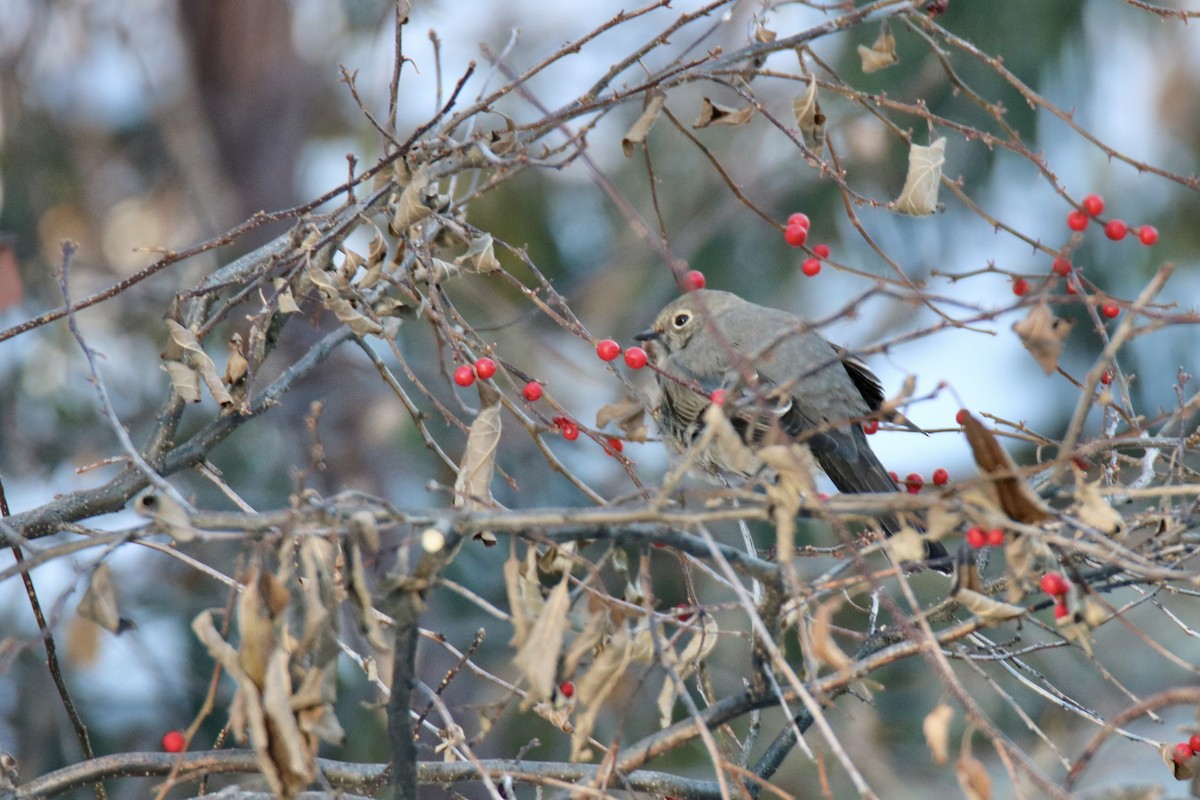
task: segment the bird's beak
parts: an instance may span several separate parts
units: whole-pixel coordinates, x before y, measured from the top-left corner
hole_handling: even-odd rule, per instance
[[[661,338],[661,333],[653,329],[649,329],[638,334],[633,337],[635,340],[643,342],[655,341]]]

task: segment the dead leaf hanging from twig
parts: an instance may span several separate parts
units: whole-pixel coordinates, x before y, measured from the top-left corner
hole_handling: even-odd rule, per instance
[[[626,158],[631,157],[635,146],[644,143],[650,131],[659,117],[665,102],[666,94],[660,90],[654,90],[646,94],[644,99],[643,112],[621,140],[621,147]]]
[[[494,472],[496,454],[502,431],[500,411],[502,406],[497,402],[483,408],[472,423],[454,487],[454,506],[471,510],[495,508],[496,504],[490,492],[490,485]],[[495,536],[489,530],[475,534],[475,539],[484,541],[489,546],[496,543]]]
[[[693,124],[693,128],[700,129],[715,125],[732,126],[740,126],[749,122],[755,108],[751,105],[740,109],[735,109],[721,106],[712,102],[709,98],[703,98],[701,110],[697,119]]]
[[[949,724],[955,712],[951,706],[943,702],[938,704],[925,718],[923,722],[923,734],[931,751],[933,763],[944,764],[948,761],[948,748]]]
[[[871,73],[885,69],[899,63],[899,58],[896,52],[896,41],[886,20],[881,23],[880,33],[870,47],[859,44],[857,50],[861,60],[862,69],[863,73]]]
[[[1017,474],[1016,467],[993,433],[971,414],[967,413],[964,417],[963,426],[977,464],[981,471],[995,477],[992,484],[997,494],[997,499],[1004,513],[1014,520],[1026,523],[1037,523],[1053,517],[1051,513],[1029,487]]]
[[[821,112],[817,98],[817,82],[815,77],[810,77],[808,88],[802,96],[793,99],[792,110],[804,143],[813,154],[819,157],[823,152],[825,141],[825,130],[826,116]]]
[[[644,420],[644,408],[635,398],[627,397],[616,403],[606,404],[597,409],[595,427],[602,429],[610,422],[615,422],[631,442],[642,442],[646,441],[648,430]]]
[[[1014,324],[1012,328],[1020,338],[1022,343],[1047,375],[1053,374],[1057,367],[1057,363],[1065,342],[1074,325],[1073,321],[1057,317],[1043,301],[1031,308],[1026,318]]]
[[[895,209],[900,213],[918,216],[924,216],[932,214],[939,210],[938,197],[945,158],[946,138],[942,136],[927,146],[914,144],[910,146],[908,169],[905,184],[895,204]]]

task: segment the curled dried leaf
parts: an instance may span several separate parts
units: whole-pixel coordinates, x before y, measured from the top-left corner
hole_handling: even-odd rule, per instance
[[[249,363],[244,354],[242,336],[235,332],[231,336],[228,342],[229,353],[224,378],[225,383],[231,387],[241,382],[248,370]]]
[[[1065,342],[1074,325],[1073,321],[1057,317],[1044,302],[1040,302],[1031,308],[1027,316],[1012,326],[1024,346],[1047,375],[1054,373]]]
[[[167,319],[167,324],[170,334],[171,346],[179,349],[175,352],[182,352],[184,362],[194,370],[198,372],[214,398],[223,409],[233,406],[233,399],[221,379],[214,362],[205,352],[200,344],[195,332],[172,319]]]
[[[595,426],[602,429],[610,422],[615,422],[631,442],[644,442],[648,434],[648,429],[644,419],[645,409],[635,398],[627,397],[618,402],[606,404],[597,409]]]
[[[693,124],[693,128],[700,129],[715,125],[732,126],[740,126],[746,124],[750,119],[754,111],[754,105],[749,105],[740,109],[724,107],[714,103],[707,97],[702,99],[702,106],[698,118]]]
[[[198,532],[191,524],[191,519],[187,509],[172,497],[149,489],[134,500],[134,511],[141,516],[151,519],[165,532],[178,542],[184,543],[193,540]]]
[[[814,614],[810,630],[811,652],[814,658],[840,672],[848,671],[854,662],[835,642],[832,635],[832,617],[843,604],[843,600],[840,596],[820,604]]]
[[[1088,482],[1083,471],[1072,465],[1072,469],[1076,483],[1076,498],[1078,505],[1075,514],[1081,522],[1105,534],[1121,539],[1125,537],[1127,530],[1124,519],[1120,513],[1114,509],[1107,499],[1099,490],[1099,481]]]
[[[900,213],[918,216],[930,215],[939,210],[938,198],[945,158],[946,138],[942,136],[927,146],[912,144],[910,148],[907,174],[905,183],[898,198],[895,202],[895,209]]]
[[[956,775],[966,800],[991,800],[992,792],[990,777],[983,763],[971,756],[963,755],[956,764]]]
[[[562,649],[570,601],[568,588],[569,576],[564,575],[562,580],[552,589],[541,611],[529,632],[528,637],[514,658],[514,664],[529,682],[530,690],[522,704],[524,709],[536,702],[550,700],[555,689],[558,660]]]
[[[195,403],[201,402],[202,397],[200,386],[201,381],[199,373],[180,361],[172,360],[165,360],[161,367],[167,372],[174,390],[184,402]]]
[[[643,112],[627,132],[621,141],[622,150],[626,158],[630,158],[636,145],[643,144],[660,115],[666,99],[666,94],[658,89],[645,93],[643,104]]]
[[[794,116],[806,147],[819,157],[823,152],[826,134],[826,116],[821,112],[817,98],[817,80],[810,77],[808,88],[804,94],[793,99],[792,108]]]
[[[901,530],[885,540],[885,546],[894,561],[901,563],[906,562],[918,562],[924,560],[927,556],[927,551],[925,539],[916,529],[910,526],[904,526]]]
[[[951,706],[943,702],[938,704],[923,720],[923,732],[934,763],[945,764],[948,760],[948,747],[949,725],[954,715],[954,711]]]
[[[997,623],[1023,616],[1027,613],[1024,607],[1002,602],[970,589],[962,588],[953,596],[962,606],[986,622],[991,623]]]
[[[1016,473],[1016,467],[993,433],[971,414],[967,413],[964,417],[963,427],[978,467],[985,473],[993,476],[993,484],[1000,507],[1011,519],[1021,522],[1034,524],[1052,518],[1052,514],[1026,483]]]
[[[101,563],[91,573],[84,595],[76,609],[78,614],[113,633],[119,633],[124,628],[119,614],[115,588],[112,581],[111,572],[108,563]]]
[[[631,638],[627,626],[622,625],[616,631],[605,647],[598,655],[586,673],[576,683],[576,697],[583,710],[577,715],[572,740],[571,760],[575,761],[588,756],[587,745],[603,702],[623,678],[631,659]]]
[[[1194,777],[1195,773],[1194,765],[1195,759],[1189,759],[1182,762],[1177,762],[1174,758],[1175,744],[1168,742],[1164,742],[1159,748],[1160,756],[1171,772],[1174,778],[1181,781],[1190,779]]]
[[[896,52],[896,44],[894,36],[887,21],[885,19],[881,24],[880,33],[870,47],[863,45],[858,45],[857,50],[861,60],[862,69],[863,73],[871,73],[885,69],[898,63],[899,58]]]
[[[392,213],[388,225],[390,234],[397,237],[412,225],[428,217],[432,212],[429,195],[431,190],[435,198],[437,193],[436,185],[432,186],[428,166],[422,166],[412,176],[391,209]]]
[[[469,263],[477,273],[487,273],[499,271],[501,266],[494,252],[494,241],[491,233],[482,233],[469,241],[467,250],[454,260],[455,264]]]
[[[502,406],[497,402],[484,407],[472,423],[454,487],[454,506],[473,510],[493,508],[497,505],[489,489],[495,468],[495,459],[502,431],[500,411]],[[491,531],[481,531],[473,537],[490,546],[497,540]]]

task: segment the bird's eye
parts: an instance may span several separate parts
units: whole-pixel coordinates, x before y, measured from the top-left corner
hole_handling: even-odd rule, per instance
[[[681,312],[674,317],[673,322],[673,326],[678,329],[682,328],[691,320],[691,315],[686,312]]]

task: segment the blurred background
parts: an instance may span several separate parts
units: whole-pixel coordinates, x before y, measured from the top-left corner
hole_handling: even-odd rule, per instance
[[[80,243],[70,280],[74,298],[100,291],[154,262],[162,250],[181,250],[218,236],[254,213],[292,207],[328,192],[381,155],[382,144],[341,79],[345,68],[369,112],[384,118],[393,59],[393,7],[382,0],[4,1],[0,6],[0,330],[62,305],[55,276],[64,237]],[[953,0],[938,22],[989,55],[1099,141],[1099,146],[1044,109],[1034,108],[987,64],[955,52],[954,69],[978,94],[1005,107],[1008,121],[1072,198],[1102,193],[1110,216],[1158,227],[1159,243],[1109,242],[1093,225],[1070,258],[1089,281],[1113,299],[1132,300],[1164,262],[1177,267],[1160,300],[1188,312],[1200,297],[1200,211],[1195,184],[1200,138],[1200,29],[1117,2],[1063,3],[1015,0],[999,11]],[[1061,375],[1045,376],[1011,333],[1014,274],[1040,286],[1053,260],[943,191],[944,213],[919,219],[859,206],[858,220],[877,246],[959,318],[999,312],[976,326],[908,337],[940,321],[921,304],[877,295],[823,329],[828,338],[856,349],[905,338],[867,360],[892,392],[913,374],[919,396],[946,385],[935,399],[912,405],[908,415],[933,435],[882,432],[872,442],[884,462],[899,473],[974,472],[953,414],[965,405],[1057,439],[1064,431],[1079,390]],[[745,194],[780,223],[797,210],[813,218],[810,242],[828,243],[833,260],[866,275],[826,268],[813,279],[800,274],[802,255],[730,192],[705,156],[662,120],[649,137],[659,210],[672,252],[706,275],[708,285],[817,319],[832,315],[892,271],[848,217],[836,184],[819,176],[777,128],[758,116],[749,126],[695,131]],[[526,172],[470,205],[469,222],[528,254],[595,336],[627,343],[677,291],[671,271],[639,230],[659,231],[643,155],[624,158],[619,139],[640,111],[631,105],[604,116],[589,135],[588,164]],[[139,628],[115,638],[73,618],[81,584],[79,565],[57,561],[32,573],[66,649],[68,680],[88,720],[97,752],[156,749],[163,731],[190,723],[212,668],[187,626],[198,610],[225,602],[219,585],[175,561],[127,546],[112,556],[124,609]],[[269,414],[217,449],[212,460],[249,503],[262,510],[284,507],[301,479],[324,493],[358,488],[404,506],[444,505],[453,476],[425,449],[407,414],[360,353],[347,348]],[[0,471],[13,513],[112,477],[101,461],[117,452],[76,343],[61,321],[0,343]],[[480,62],[463,101],[505,83],[481,47],[519,73],[616,15],[622,2],[418,0],[406,29],[398,112],[401,138],[431,117],[471,60]],[[174,297],[216,267],[287,230],[287,221],[262,226],[219,250],[178,264],[78,316],[133,439],[149,428],[164,389],[162,316]],[[473,281],[447,287],[461,311],[584,423],[625,393],[619,381],[597,366],[589,345],[536,314],[509,288]],[[0,583],[0,748],[17,755],[26,778],[78,758],[19,581]],[[945,172],[987,215],[1053,250],[1066,244],[1068,203],[1026,158],[900,113],[887,114],[921,143],[948,134]],[[884,72],[861,76],[855,49],[877,33],[871,25],[815,41],[812,51],[863,90],[926,106],[937,116],[993,131],[986,114],[951,86],[924,41],[895,26],[900,64]],[[874,780],[902,766],[912,786],[893,785],[894,797],[917,796],[948,777],[928,764],[912,707],[929,708],[938,698],[906,665],[884,674],[894,689],[871,715],[846,699],[846,724],[866,741],[908,742],[880,754]],[[496,107],[521,124],[582,94],[614,63],[698,3],[678,2],[601,36],[530,82],[527,97],[509,95]],[[827,92],[821,102],[851,187],[883,203],[899,194],[907,167],[907,146],[855,103]],[[1195,326],[1172,326],[1136,338],[1121,354],[1135,408],[1148,415],[1176,404],[1180,372],[1198,370]],[[508,442],[496,498],[512,507],[586,504],[586,496],[546,467],[527,438]],[[741,48],[760,20],[782,37],[825,21],[824,13],[804,6],[741,2],[672,44],[676,57],[701,30],[713,30],[699,47]],[[629,475],[593,441],[553,444],[571,470],[607,498],[635,491]],[[1102,340],[1081,304],[1064,304],[1058,313],[1078,319],[1060,365],[1080,379],[1098,356]],[[486,597],[503,599],[498,553],[475,548],[462,554],[449,575]],[[341,715],[346,730],[378,730],[381,718],[361,677],[347,668]],[[419,377],[434,384],[445,366],[429,331],[406,324],[400,341]],[[445,598],[425,624],[465,647],[478,626],[466,603]],[[739,108],[744,102],[725,87],[704,84],[672,92],[669,107],[690,124],[703,96]],[[797,83],[760,76],[752,87],[767,109],[789,125]],[[546,757],[564,752],[547,725],[510,715],[493,743],[543,737]],[[1120,677],[1138,692],[1181,678],[1131,656]],[[320,428],[327,467],[311,471],[303,419],[313,401],[325,403]],[[660,443],[626,446],[643,482],[655,482],[668,464]],[[339,758],[379,760],[382,738],[353,734]],[[207,482],[181,475],[178,484],[205,508],[229,507]],[[1044,665],[1051,678],[1069,681],[1084,659],[1074,653]],[[1146,763],[1133,758],[1094,769],[1093,780],[1132,774]],[[451,660],[433,650],[422,668],[434,684]],[[796,55],[773,53],[763,68],[795,74]],[[452,453],[461,448],[461,433],[430,420]],[[597,175],[629,205],[622,211],[602,189]],[[682,590],[664,578],[663,598],[678,600]],[[97,526],[128,526],[132,518],[115,515]],[[1033,460],[1033,448],[1013,446],[1018,461]],[[812,773],[807,761],[779,785]],[[740,664],[721,678],[736,686]]]

